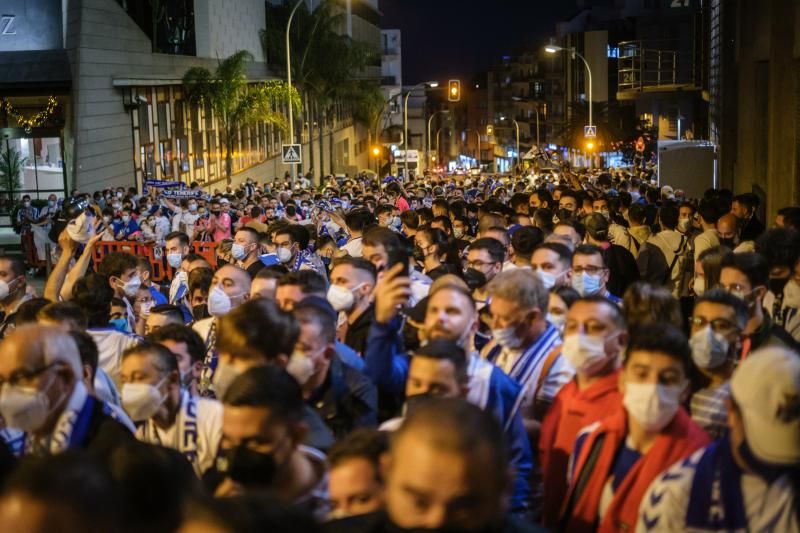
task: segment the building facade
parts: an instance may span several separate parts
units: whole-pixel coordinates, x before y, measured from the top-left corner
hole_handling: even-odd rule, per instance
[[[267,25],[265,0],[177,0],[165,3],[165,10],[154,25],[149,3],[130,0],[10,0],[2,9],[7,31],[0,39],[0,138],[3,150],[13,149],[26,158],[21,183],[0,185],[0,198],[11,199],[24,190],[44,199],[51,192],[63,195],[75,189],[89,192],[112,186],[140,186],[147,178],[200,183],[209,190],[225,183],[224,154],[217,118],[209,107],[191,106],[186,100],[181,81],[189,67],[203,67],[213,72],[219,59],[247,49],[255,59],[248,66],[248,79],[254,83],[275,79],[267,67],[259,33]],[[280,163],[280,148],[287,140],[279,128],[260,123],[240,128],[232,142],[234,184],[248,177],[264,180],[282,176],[289,167]],[[366,130],[353,124],[346,106],[340,106],[334,131],[323,131],[326,142],[334,142],[334,172],[354,172],[367,165]],[[344,27],[355,38],[370,38],[377,49],[380,37],[376,2],[357,2],[358,8],[343,0],[338,7],[349,14]],[[306,128],[297,127],[298,136],[305,141],[304,152],[313,144]],[[379,65],[369,65],[364,76],[379,77]],[[285,112],[285,103],[275,102],[275,111]],[[309,170],[306,157],[303,170]]]

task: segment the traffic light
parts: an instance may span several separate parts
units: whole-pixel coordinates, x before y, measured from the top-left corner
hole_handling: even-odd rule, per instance
[[[586,142],[586,146],[587,150],[592,151],[594,148],[594,142],[593,142],[590,140]]]
[[[373,146],[372,151],[372,155],[375,157],[377,157],[381,155],[382,150],[380,146]]]
[[[460,80],[450,80],[448,84],[448,100],[454,102],[458,102],[461,98],[461,85]]]
[[[487,136],[492,136],[493,134],[493,125],[489,124],[488,126],[487,124],[486,132]]]

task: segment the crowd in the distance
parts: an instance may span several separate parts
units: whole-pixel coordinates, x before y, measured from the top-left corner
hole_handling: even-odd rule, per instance
[[[257,532],[542,531],[591,532],[653,531],[800,532],[800,207],[784,207],[768,230],[759,218],[759,196],[711,189],[698,199],[623,170],[602,173],[527,175],[510,178],[425,175],[416,179],[330,178],[319,188],[285,182],[247,183],[208,195],[193,183],[180,199],[153,188],[145,194],[119,188],[51,200],[45,213],[24,202],[17,217],[22,232],[32,231],[38,255],[50,244],[55,262],[40,296],[28,285],[26,264],[16,256],[0,256],[0,531],[242,533]],[[94,251],[103,241],[120,243],[95,264]],[[156,253],[134,255],[132,243],[151,245]],[[168,279],[156,283],[153,260]],[[65,227],[57,236],[51,231],[60,215]]]

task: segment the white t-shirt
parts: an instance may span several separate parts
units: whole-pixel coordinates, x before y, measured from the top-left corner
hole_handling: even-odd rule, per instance
[[[119,388],[120,385],[121,357],[123,352],[127,349],[141,343],[142,339],[136,335],[121,332],[112,328],[93,328],[86,331],[91,335],[98,349],[98,368],[102,368]]]
[[[645,495],[640,506],[636,532],[664,531],[689,531],[686,526],[686,517],[692,485],[697,465],[705,450],[704,448],[694,453],[688,460],[681,460],[652,482]],[[742,473],[741,480],[742,495],[748,524],[748,530],[752,532],[800,533],[800,526],[795,508],[797,501],[788,476],[783,476],[770,485],[760,478],[746,473]]]
[[[151,419],[140,425],[136,432],[136,437],[141,441],[174,449],[184,454],[191,463],[198,477],[214,465],[222,435],[222,424],[223,408],[221,403],[215,400],[190,396],[187,391],[182,391],[180,408],[174,424],[169,428],[164,430],[157,427]]]
[[[360,237],[349,240],[341,249],[345,251],[352,257],[360,258],[363,257],[363,239]]]

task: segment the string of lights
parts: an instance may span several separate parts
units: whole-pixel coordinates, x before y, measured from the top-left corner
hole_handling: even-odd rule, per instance
[[[41,111],[30,117],[25,117],[15,109],[8,99],[3,99],[0,103],[0,109],[4,108],[10,117],[13,118],[28,134],[34,128],[39,127],[45,123],[52,115],[58,105],[57,99],[53,96],[49,96],[46,107]]]

